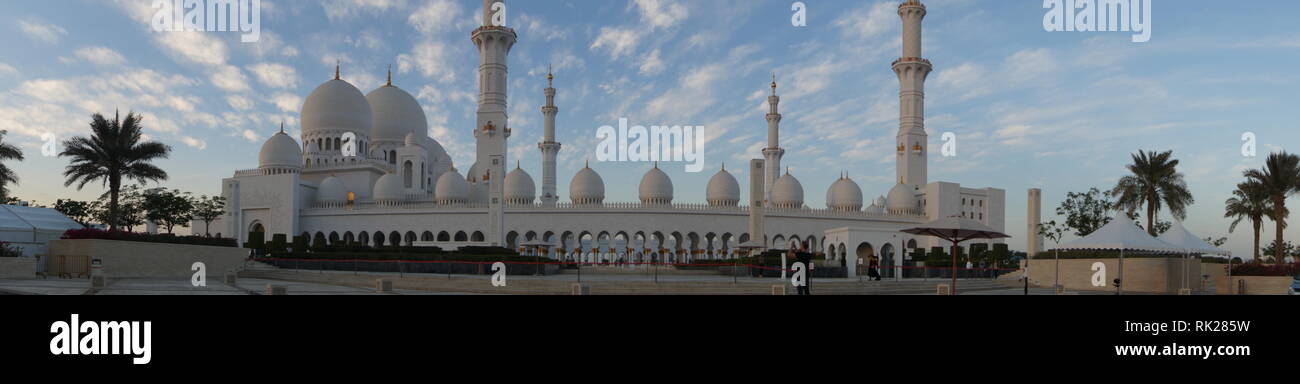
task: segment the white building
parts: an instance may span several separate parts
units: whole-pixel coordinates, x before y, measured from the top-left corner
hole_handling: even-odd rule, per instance
[[[259,169],[239,171],[222,183],[229,213],[212,225],[213,232],[245,241],[249,232],[307,236],[333,242],[356,242],[373,245],[402,244],[438,245],[493,244],[511,248],[537,237],[556,245],[551,256],[586,260],[676,261],[729,258],[736,247],[754,237],[771,248],[783,249],[795,241],[849,264],[866,255],[880,255],[886,266],[897,260],[895,249],[944,246],[940,240],[903,234],[898,230],[938,218],[960,215],[1004,231],[1005,192],[994,188],[973,189],[946,182],[927,182],[928,137],[924,129],[924,82],[932,67],[921,55],[921,22],[927,10],[919,1],[909,0],[898,8],[904,24],[903,55],[892,67],[900,79],[901,112],[897,151],[897,185],[885,196],[866,202],[859,184],[846,177],[815,185],[827,187],[827,207],[806,207],[802,182],[774,165],[763,174],[766,197],[744,201],[766,202],[762,238],[748,232],[749,204],[743,204],[738,181],[723,168],[706,185],[707,204],[677,204],[672,179],[656,166],[645,173],[635,202],[606,201],[604,181],[596,170],[586,166],[571,180],[568,199],[558,196],[555,184],[555,157],[562,147],[555,135],[555,91],[549,75],[544,108],[543,181],[540,197],[532,176],[518,167],[507,173],[507,143],[513,131],[506,113],[507,56],[518,37],[513,29],[490,26],[488,14],[471,36],[481,59],[476,162],[463,175],[436,140],[427,136],[427,123],[419,103],[408,93],[390,83],[366,95],[337,76],[310,93],[303,106],[301,143],[282,131],[267,140],[259,155]],[[780,147],[777,83],[773,80],[768,121],[769,146],[760,155],[771,165],[779,164],[786,151]],[[346,137],[355,137],[356,155],[348,157]],[[485,0],[484,9],[501,0]]]

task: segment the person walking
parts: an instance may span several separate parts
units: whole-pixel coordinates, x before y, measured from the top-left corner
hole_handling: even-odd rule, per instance
[[[799,295],[807,296],[812,294],[810,289],[812,273],[811,274],[813,260],[811,252],[802,251],[795,253],[795,260],[798,262],[803,263],[805,275],[802,287],[798,287]]]
[[[868,257],[868,275],[869,279],[876,281],[881,281],[881,276],[879,272],[879,258],[873,255]]]

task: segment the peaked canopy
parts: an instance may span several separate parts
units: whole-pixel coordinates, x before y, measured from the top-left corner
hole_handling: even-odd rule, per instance
[[[1231,256],[1231,252],[1223,250],[1205,242],[1205,241],[1188,231],[1180,221],[1175,220],[1171,229],[1158,238],[1163,241],[1185,250],[1185,252],[1210,255],[1214,255]]]
[[[1166,242],[1151,236],[1137,227],[1136,223],[1125,215],[1120,214],[1109,223],[1086,237],[1063,244],[1057,248],[1064,250],[1107,250],[1140,251],[1166,253],[1176,253],[1183,252],[1183,248]]]
[[[905,233],[938,237],[946,240],[960,242],[975,239],[998,239],[1011,237],[974,220],[958,217],[951,217],[932,221],[915,228],[901,230]]]

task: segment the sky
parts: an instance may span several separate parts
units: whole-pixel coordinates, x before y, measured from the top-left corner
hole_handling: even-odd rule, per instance
[[[931,150],[928,177],[976,188],[992,187],[1007,190],[1006,228],[1013,249],[1025,249],[1027,189],[1042,188],[1045,222],[1069,192],[1112,188],[1137,150],[1172,150],[1197,202],[1188,209],[1187,228],[1203,237],[1229,236],[1222,209],[1244,170],[1261,166],[1269,151],[1298,151],[1300,33],[1292,16],[1300,12],[1300,1],[1257,0],[1249,7],[1222,0],[1153,0],[1151,41],[1134,44],[1128,32],[1048,32],[1042,24],[1046,11],[1041,0],[927,0],[923,54],[936,65],[927,83],[927,127],[932,148],[940,148],[943,133],[955,134],[955,157]],[[430,135],[445,147],[462,170],[472,163],[478,56],[468,34],[478,25],[482,2],[475,0],[262,0],[260,41],[246,44],[237,32],[155,32],[149,27],[155,11],[150,0],[3,1],[0,12],[0,129],[27,154],[25,161],[7,163],[21,178],[12,195],[46,204],[60,198],[93,199],[105,191],[95,183],[82,190],[62,186],[66,159],[41,155],[44,139],[86,135],[91,113],[143,113],[147,136],[175,148],[170,158],[157,162],[171,177],[159,185],[207,195],[220,193],[220,180],[239,170],[256,168],[260,145],[284,123],[297,139],[301,102],[341,64],[342,77],[366,93],[381,85],[391,64],[395,84],[418,98],[427,113]],[[902,54],[897,0],[805,0],[807,26],[792,26],[793,0],[531,0],[508,2],[507,22],[520,36],[510,56],[510,157],[540,181],[541,108],[548,64],[556,74],[560,195],[567,196],[568,181],[596,151],[596,130],[625,116],[634,124],[704,126],[705,172],[686,173],[680,163],[662,166],[675,183],[676,203],[703,203],[707,181],[723,164],[742,181],[747,160],[760,157],[766,138],[766,97],[773,72],[780,84],[784,162],[804,186],[808,206],[822,208],[826,189],[843,171],[860,184],[867,199],[886,194],[895,182],[894,139],[898,125],[898,82],[889,65]],[[607,201],[635,201],[638,182],[651,163],[592,163],[607,182]],[[1250,255],[1250,225],[1242,224],[1225,247],[1238,255]],[[1255,134],[1258,156],[1242,156],[1242,135]]]

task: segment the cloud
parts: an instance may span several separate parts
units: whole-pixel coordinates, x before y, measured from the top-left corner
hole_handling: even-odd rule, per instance
[[[461,7],[453,1],[447,0],[434,0],[426,3],[411,14],[408,18],[408,24],[418,32],[426,34],[448,30],[460,16],[462,11]]]
[[[199,150],[204,150],[207,146],[206,142],[202,140],[187,136],[180,137],[181,142],[190,147],[195,148]]]
[[[643,22],[648,24],[654,28],[668,28],[677,24],[688,17],[689,13],[686,7],[674,0],[635,0],[634,3],[640,12]]]
[[[377,15],[394,9],[405,8],[407,3],[405,0],[329,0],[320,2],[328,19],[332,21],[339,21],[356,17],[362,14]]]
[[[230,92],[244,92],[250,90],[247,78],[239,68],[231,65],[223,65],[213,70],[210,76],[210,82],[217,88]]]
[[[635,52],[636,47],[639,43],[641,36],[636,30],[608,27],[602,27],[599,35],[590,46],[591,50],[595,51],[603,48],[609,51],[612,60],[617,60],[621,57]]]
[[[83,60],[98,66],[110,67],[115,66],[120,66],[126,64],[126,59],[119,53],[109,48],[98,46],[81,48],[75,52],[75,56]]]
[[[405,73],[417,71],[426,78],[443,83],[449,83],[455,80],[456,68],[450,65],[451,58],[450,53],[451,49],[445,43],[438,41],[426,41],[416,44],[411,53],[398,55],[398,73]]]
[[[899,23],[895,2],[881,2],[868,7],[860,7],[842,15],[833,21],[833,25],[838,28],[845,37],[862,40],[873,38],[891,30]]]
[[[298,85],[298,76],[294,68],[283,64],[273,63],[260,63],[246,67],[260,82],[268,87],[281,89],[296,88]]]
[[[289,113],[294,113],[299,112],[299,110],[303,104],[302,98],[296,95],[288,93],[279,93],[271,97],[270,102],[276,106],[281,111]]]
[[[0,63],[0,77],[15,76],[19,75],[19,71],[15,68],[9,65],[4,63]]]
[[[254,102],[246,97],[237,95],[231,95],[226,98],[228,103],[233,109],[241,111],[248,110],[252,109],[254,106]]]
[[[17,25],[19,30],[28,37],[43,43],[56,44],[60,41],[62,37],[67,35],[67,31],[63,28],[56,25],[47,23],[35,18],[26,18],[18,21]]]
[[[645,60],[639,69],[639,73],[643,75],[656,75],[660,73],[665,69],[665,65],[663,61],[660,57],[660,49],[655,49]]]

